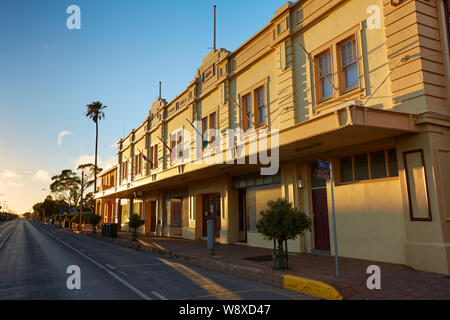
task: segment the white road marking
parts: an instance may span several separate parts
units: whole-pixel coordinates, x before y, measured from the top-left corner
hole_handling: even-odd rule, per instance
[[[133,267],[150,266],[164,266],[167,264],[161,263],[154,263],[152,264],[143,264],[127,265],[120,265],[112,267],[113,268],[118,268],[129,267]]]
[[[2,248],[12,233],[13,231],[12,229],[6,236],[3,240],[1,244],[0,245],[0,249]]]
[[[152,294],[156,296],[162,300],[168,300],[168,299],[157,292],[153,291],[152,290]]]
[[[71,249],[79,254],[103,270],[104,270],[110,275],[127,287],[141,297],[146,300],[152,300],[152,299],[136,288],[120,277],[116,274],[112,272],[99,263],[94,260],[68,244],[62,240],[61,240],[52,234],[46,231],[41,229],[41,231],[42,231]]]
[[[126,276],[128,276],[128,274],[120,270],[117,270],[117,271]]]

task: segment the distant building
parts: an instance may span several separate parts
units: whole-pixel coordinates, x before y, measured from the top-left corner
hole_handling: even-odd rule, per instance
[[[131,213],[139,213],[145,220],[142,233],[202,240],[206,235],[206,220],[212,217],[216,220],[217,240],[222,243],[240,243],[258,247],[274,247],[256,231],[256,223],[267,202],[283,196],[314,220],[314,228],[304,238],[289,242],[289,250],[295,252],[332,252],[330,192],[332,187],[335,195],[338,245],[340,256],[402,264],[418,269],[448,274],[450,269],[450,201],[449,22],[448,1],[326,0],[287,2],[261,30],[233,52],[222,49],[214,50],[206,56],[191,83],[170,103],[162,98],[154,102],[144,122],[118,142],[118,165],[101,173],[102,184],[96,196],[98,213],[102,214],[105,222],[117,222],[124,226]],[[236,149],[234,145],[220,149],[214,142],[223,141],[227,129],[256,129],[256,137],[267,130],[279,129],[280,171],[275,175],[261,176],[261,165],[191,163],[196,155],[192,152],[186,162],[178,161],[177,146],[184,139],[179,136],[180,129],[187,131],[191,141],[203,135],[200,157],[206,158],[215,152],[221,155]],[[332,162],[336,179],[333,185],[316,177],[318,159]],[[220,137],[210,138],[205,129],[219,129]],[[201,123],[200,133],[190,124]],[[190,145],[180,153],[195,149]]]

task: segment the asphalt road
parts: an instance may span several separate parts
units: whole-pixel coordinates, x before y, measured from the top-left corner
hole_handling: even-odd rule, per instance
[[[51,226],[19,219],[0,224],[0,299],[7,300],[25,299],[30,300],[196,300],[277,300],[310,299],[305,296],[285,290],[246,280],[230,275],[197,267],[188,263],[180,262],[118,246],[84,236],[62,231]],[[69,289],[67,285],[68,278],[72,276],[70,283],[73,283],[73,273],[67,273],[68,266],[78,266],[80,271],[80,281],[81,289]]]

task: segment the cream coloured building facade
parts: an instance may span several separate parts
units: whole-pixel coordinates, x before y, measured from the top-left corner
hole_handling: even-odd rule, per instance
[[[441,0],[335,0],[305,0],[285,4],[261,30],[233,52],[223,49],[213,50],[203,61],[191,83],[171,102],[159,98],[154,102],[142,124],[118,142],[118,166],[99,174],[103,178],[108,175],[116,179],[115,183],[104,183],[96,195],[98,212],[104,216],[104,222],[118,222],[125,228],[130,213],[139,213],[145,221],[141,233],[201,240],[206,234],[206,219],[215,216],[217,241],[224,243],[238,243],[259,247],[273,247],[256,230],[256,221],[269,200],[284,197],[313,219],[314,228],[303,237],[289,243],[289,250],[295,252],[333,252],[330,193],[332,187],[335,197],[338,249],[341,256],[407,265],[415,269],[450,274],[450,172],[449,51],[448,2]],[[279,130],[279,172],[265,177],[260,174],[261,165],[196,163],[191,161],[175,162],[172,154],[179,140],[178,131],[183,128],[193,142],[213,127],[225,138],[227,129],[255,130],[257,137],[268,129],[270,142],[274,137],[270,132]],[[226,139],[208,137],[202,144],[200,157],[206,158],[212,154],[226,158]],[[335,180],[333,185],[315,177],[317,159],[329,161],[333,164]],[[190,160],[195,158],[194,143],[183,150]],[[199,130],[191,125],[197,122],[203,125]],[[248,161],[251,151],[247,146],[245,153]]]

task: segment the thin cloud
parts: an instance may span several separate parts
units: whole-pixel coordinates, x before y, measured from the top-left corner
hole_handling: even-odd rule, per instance
[[[7,171],[0,171],[0,179],[11,179],[18,178],[19,176],[18,174],[10,170],[5,170]]]
[[[51,180],[50,173],[41,169],[34,174],[33,179],[35,180],[44,181],[42,182],[47,182]]]
[[[58,147],[61,147],[62,142],[62,138],[67,135],[71,135],[72,133],[68,131],[61,131],[58,136]]]

